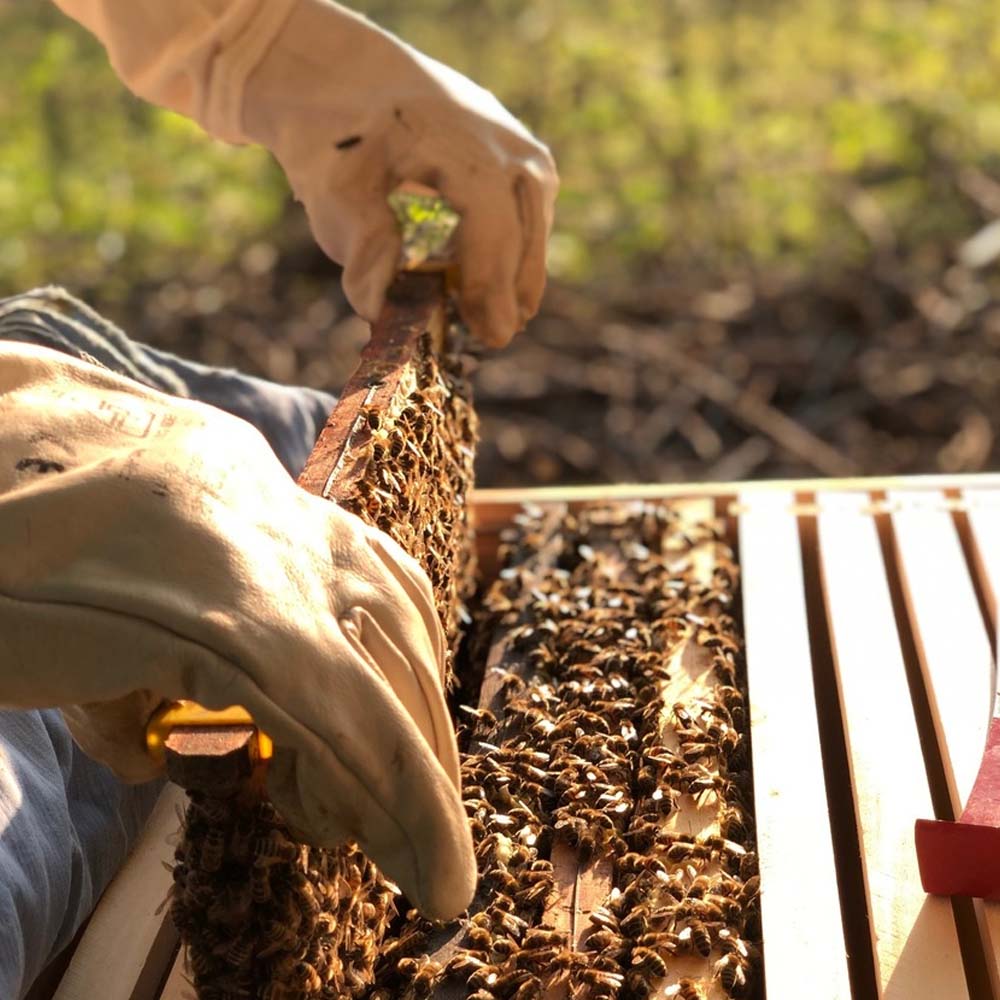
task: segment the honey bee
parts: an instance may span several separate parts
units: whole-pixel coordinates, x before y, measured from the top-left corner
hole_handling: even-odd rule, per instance
[[[611,928],[604,928],[593,931],[587,935],[584,941],[584,945],[587,950],[605,953],[609,953],[614,956],[620,955],[625,950],[625,944],[622,935],[615,933]]]
[[[443,970],[446,975],[470,975],[476,971],[489,967],[489,963],[468,951],[459,951],[446,963]]]
[[[704,1000],[702,991],[694,980],[687,978],[683,978],[677,983],[667,988],[662,995],[666,998],[675,998],[675,1000]]]
[[[604,928],[619,932],[620,928],[619,921],[613,912],[606,906],[601,905],[595,908],[589,915],[589,920],[599,928]]]
[[[216,872],[221,868],[225,851],[226,838],[222,830],[217,827],[211,827],[203,839],[200,861],[201,868],[207,872]]]
[[[632,938],[636,938],[647,932],[649,911],[647,906],[638,906],[630,911],[626,916],[621,919],[619,926],[622,935]]]
[[[253,859],[256,864],[265,865],[294,861],[299,855],[299,847],[277,831],[273,831],[267,836],[254,838],[252,849]]]
[[[237,937],[229,946],[224,955],[224,959],[230,966],[240,967],[248,963],[253,955],[255,944],[251,936]]]
[[[544,928],[530,928],[525,935],[522,944],[523,949],[533,949],[554,946],[564,946],[566,942],[566,935],[561,932]]]
[[[760,876],[755,874],[746,880],[739,890],[738,895],[739,903],[743,906],[750,905],[759,896],[760,890]]]
[[[642,935],[636,939],[635,944],[642,948],[651,948],[659,953],[680,954],[687,950],[677,934],[669,931],[654,931]]]
[[[323,981],[315,968],[306,961],[298,961],[293,968],[292,974],[293,980],[298,988],[308,993],[317,993],[323,988]]]
[[[631,963],[635,971],[649,978],[660,979],[667,975],[668,969],[664,960],[655,950],[645,947],[638,947],[633,949]]]
[[[406,996],[416,998],[425,998],[431,995],[437,982],[441,976],[444,968],[438,963],[425,957],[421,959],[413,958],[402,958],[397,965],[397,972],[409,980]]]
[[[595,967],[589,967],[579,970],[579,977],[582,982],[593,987],[615,990],[621,989],[624,984],[624,974]]]
[[[747,830],[742,810],[736,806],[728,806],[723,808],[720,817],[720,831],[722,836],[730,840],[746,840]]]
[[[691,920],[678,934],[678,941],[682,943],[690,942],[691,947],[699,954],[707,958],[711,952],[713,940],[709,926],[699,920]]]
[[[189,947],[187,952],[189,964],[195,976],[196,982],[200,979],[206,979],[210,977],[216,968],[216,963],[211,954],[198,948],[193,947]]]
[[[276,919],[267,919],[261,928],[259,957],[264,958],[281,951],[291,936],[288,928],[283,921]]]
[[[735,953],[730,953],[725,955],[714,964],[714,973],[723,988],[731,995],[737,996],[741,994],[747,983],[748,962],[744,958]]]
[[[391,962],[413,953],[423,947],[427,939],[427,931],[421,927],[409,924],[397,938],[384,946],[381,951],[381,956],[384,961]]]
[[[491,947],[493,938],[492,930],[488,927],[479,926],[474,924],[468,927],[466,933],[466,939],[471,950],[478,951],[489,951]]]

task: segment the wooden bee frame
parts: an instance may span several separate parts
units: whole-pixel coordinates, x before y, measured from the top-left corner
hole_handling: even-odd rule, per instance
[[[499,531],[523,504],[582,503],[610,499],[694,500],[725,519],[740,556],[753,752],[753,778],[762,893],[764,980],[770,997],[865,998],[1000,997],[1000,904],[930,897],[921,890],[913,844],[913,823],[918,817],[958,815],[978,770],[991,708],[992,659],[1000,590],[1000,475],[982,476],[530,491],[483,491],[472,497],[481,563],[490,571]],[[82,1000],[97,995],[113,1000],[184,1000],[187,993],[175,935],[161,909],[170,878],[159,863],[171,854],[166,839],[176,826],[173,788],[166,790],[136,851],[108,889],[71,955],[61,957],[28,995],[33,999]],[[567,920],[581,921],[588,911],[587,881],[578,879],[574,862],[564,876]]]

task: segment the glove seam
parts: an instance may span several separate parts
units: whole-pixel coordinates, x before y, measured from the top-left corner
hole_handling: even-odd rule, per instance
[[[230,142],[243,143],[251,141],[244,130],[244,101],[247,80],[272,49],[281,31],[299,0],[261,0],[232,43],[216,55],[212,65],[211,78],[201,120],[203,127],[211,134]]]

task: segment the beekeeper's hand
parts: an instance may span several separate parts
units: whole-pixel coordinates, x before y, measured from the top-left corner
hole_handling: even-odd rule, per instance
[[[351,837],[430,915],[449,918],[469,905],[476,868],[460,796],[457,749],[442,691],[444,642],[428,581],[416,563],[388,538],[333,504],[308,494],[290,479],[261,435],[247,423],[206,405],[169,397],[92,365],[41,347],[0,343],[0,704],[23,707],[60,706],[80,746],[129,780],[145,780],[157,771],[144,749],[144,725],[162,699],[192,699],[209,708],[243,705],[276,743],[268,778],[270,795],[287,820],[314,842],[328,847]]]
[[[462,216],[457,249],[460,310],[471,330],[490,346],[505,345],[538,309],[545,282],[545,254],[559,179],[549,152],[485,90],[457,72],[411,48],[364,19],[326,0],[299,0],[258,69],[248,78],[242,119],[248,137],[272,149],[309,216],[314,235],[328,255],[344,265],[344,289],[354,308],[369,321],[376,318],[398,262],[399,237],[385,198],[402,180],[420,181],[437,189]]]
[[[272,151],[285,170],[295,194],[304,203],[316,239],[330,257],[344,265],[344,288],[354,308],[366,319],[375,320],[397,265],[399,238],[385,197],[402,181],[422,182],[438,189],[463,216],[457,247],[460,308],[472,331],[490,346],[504,345],[538,309],[545,282],[545,251],[559,179],[550,153],[486,91],[458,73],[420,53],[372,23],[329,0],[113,0],[55,0],[61,8],[87,26],[105,43],[118,74],[136,93],[195,118],[212,134],[232,142],[259,142]]]

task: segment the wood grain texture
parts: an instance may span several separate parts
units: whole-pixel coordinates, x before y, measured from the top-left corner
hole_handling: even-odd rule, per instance
[[[126,863],[104,893],[76,950],[53,1000],[94,1000],[95,995],[104,1000],[150,1000],[167,972],[178,938],[164,903],[172,882],[171,872],[163,865],[173,857],[173,847],[169,841],[179,828],[179,812],[185,800],[182,791],[174,785],[167,785],[156,804],[147,824]]]
[[[931,503],[916,506],[904,491],[889,491],[887,499],[901,508],[892,515],[894,541],[907,608],[938,743],[953,817],[961,815],[974,784],[982,760],[995,694],[994,667],[991,647],[954,521],[938,501],[940,494],[927,498]],[[995,994],[1000,995],[1000,904],[976,902],[975,908],[981,940]],[[990,545],[997,540],[996,512],[984,508],[968,517],[982,544],[984,564],[996,571],[1000,551]]]
[[[179,948],[161,992],[154,1000],[197,1000],[195,991],[190,974],[186,968],[186,958],[184,948]]]
[[[795,494],[775,491],[739,497],[746,509],[739,517],[739,546],[753,757],[754,801],[760,871],[763,937],[765,941],[764,973],[768,998],[775,1000],[797,999],[806,980],[822,983],[824,1000],[850,1000],[851,992],[828,804],[822,775],[823,769],[797,519],[791,511]],[[808,891],[803,891],[803,875],[808,872]]]
[[[965,489],[962,494],[972,535],[976,568],[985,596],[994,629],[998,628],[998,605],[1000,601],[1000,490],[976,489]]]
[[[363,350],[358,367],[344,388],[336,406],[324,426],[297,481],[307,492],[335,500],[348,494],[352,482],[361,476],[364,470],[344,467],[345,458],[370,433],[364,419],[364,409],[382,410],[392,399],[405,375],[422,336],[429,332],[439,347],[443,331],[443,275],[431,273],[401,273],[388,291],[386,305],[372,329],[371,338]]]
[[[823,586],[825,593],[858,822],[878,995],[889,1000],[913,1000],[917,997],[965,998],[968,994],[952,909],[947,900],[925,896],[920,884],[913,838],[914,818],[932,814],[932,802],[893,609],[874,520],[865,510],[871,502],[867,494],[821,494],[818,530]]]
[[[1000,473],[979,473],[961,475],[785,480],[749,482],[671,483],[623,483],[594,485],[538,487],[528,490],[504,488],[473,490],[472,501],[477,530],[489,534],[506,525],[525,502],[540,507],[550,503],[564,503],[576,506],[591,502],[624,502],[636,500],[731,499],[775,492],[786,493],[824,493],[901,490],[912,496],[920,492],[950,489],[1000,490]]]

